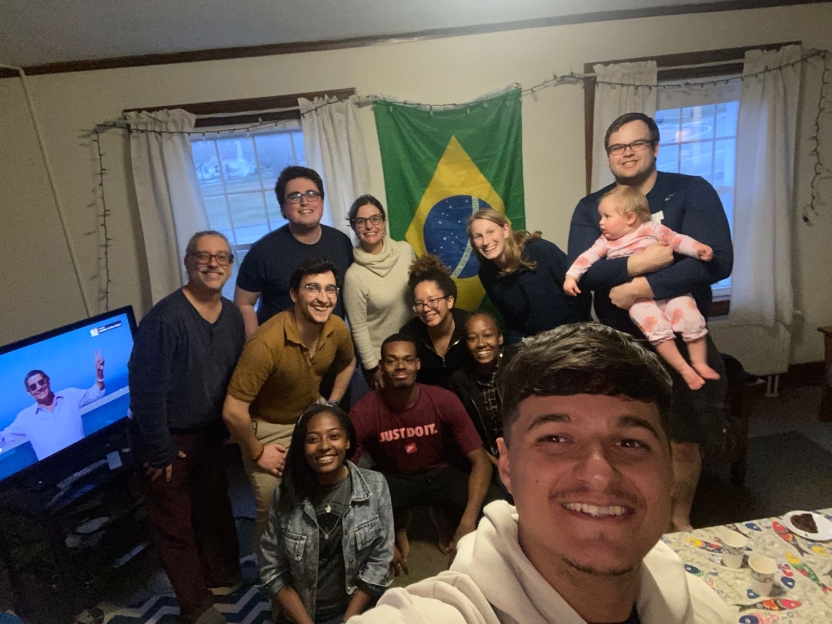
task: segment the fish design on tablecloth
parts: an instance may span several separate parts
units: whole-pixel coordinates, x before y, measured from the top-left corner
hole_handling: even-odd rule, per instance
[[[701,549],[714,553],[721,554],[723,549],[720,544],[703,540],[693,537],[686,537],[685,541],[695,547]]]
[[[748,522],[743,523],[743,526],[753,531],[760,532],[762,532],[762,528],[758,526],[755,522],[750,521]]]
[[[747,614],[742,616],[738,620],[739,624],[774,624],[783,621],[780,616],[773,614]]]
[[[821,588],[826,595],[832,593],[832,588],[822,583],[814,570],[797,557],[791,553],[786,553],[786,557],[789,563],[792,567]]]
[[[830,557],[828,550],[823,546],[819,544],[811,544],[811,545],[807,543],[812,551],[814,553],[819,556],[824,557]]]
[[[787,599],[767,599],[759,602],[747,605],[738,604],[739,613],[750,610],[783,611],[796,609],[803,605],[801,602]]]
[[[773,530],[785,541],[803,555],[809,555],[799,544],[794,534],[785,526],[779,522],[773,520],[772,525]]]
[[[686,572],[700,578],[713,590],[720,596],[724,598],[725,592],[716,585],[711,577],[717,575],[715,572],[707,573],[695,566],[688,564],[684,564],[684,568]]]

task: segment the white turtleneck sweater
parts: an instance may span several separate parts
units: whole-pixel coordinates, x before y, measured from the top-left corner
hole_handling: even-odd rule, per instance
[[[378,365],[380,356],[380,346],[384,339],[395,333],[414,316],[406,298],[408,270],[415,257],[414,251],[406,241],[392,241],[385,236],[382,251],[378,254],[367,253],[359,245],[353,249],[354,261],[347,271],[344,280],[343,299],[353,339],[365,369],[371,369]]]

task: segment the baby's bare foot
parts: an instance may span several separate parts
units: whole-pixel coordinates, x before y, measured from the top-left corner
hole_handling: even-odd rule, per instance
[[[707,380],[716,380],[720,379],[720,375],[713,369],[705,363],[692,363],[691,365],[699,375],[703,378]]]
[[[703,387],[706,381],[692,368],[689,367],[679,372],[680,374],[691,390],[697,390]]]

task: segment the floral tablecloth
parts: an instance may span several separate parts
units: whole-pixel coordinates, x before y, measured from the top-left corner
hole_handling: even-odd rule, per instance
[[[679,554],[688,573],[701,577],[726,603],[737,611],[737,620],[740,624],[803,623],[832,624],[832,542],[815,542],[793,535],[783,524],[782,517],[757,520],[664,535],[662,539]],[[721,538],[729,531],[738,531],[750,539],[746,554],[762,554],[777,561],[778,571],[771,596],[763,597],[756,595],[750,588],[750,572],[746,558],[741,569],[732,569],[723,565],[721,558]],[[832,508],[817,511],[832,521]]]

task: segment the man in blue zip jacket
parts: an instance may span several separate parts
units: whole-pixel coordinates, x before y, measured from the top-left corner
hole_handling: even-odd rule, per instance
[[[729,276],[733,262],[733,250],[729,225],[720,199],[714,187],[701,177],[656,171],[660,134],[655,121],[643,113],[627,113],[615,120],[606,132],[605,145],[610,169],[616,179],[616,183],[582,198],[574,211],[570,228],[568,251],[570,263],[590,247],[601,234],[597,209],[600,198],[616,184],[636,188],[646,195],[653,218],[678,233],[687,235],[714,248],[713,261],[706,263],[687,257],[676,257],[665,243],[657,242],[640,254],[596,263],[582,278],[581,286],[594,292],[595,313],[601,322],[644,339],[629,317],[628,310],[638,297],[665,299],[691,293],[701,313],[707,318],[712,299],[711,285]],[[727,386],[724,364],[709,334],[708,340],[708,364],[722,375],[718,381],[709,381],[701,390],[691,391],[674,370],[669,369],[674,381],[674,416],[670,422],[675,476],[672,523],[676,530],[690,530],[690,512],[701,469],[701,446],[712,447],[721,443],[721,412]],[[685,343],[677,337],[677,343],[683,355],[687,355]]]

